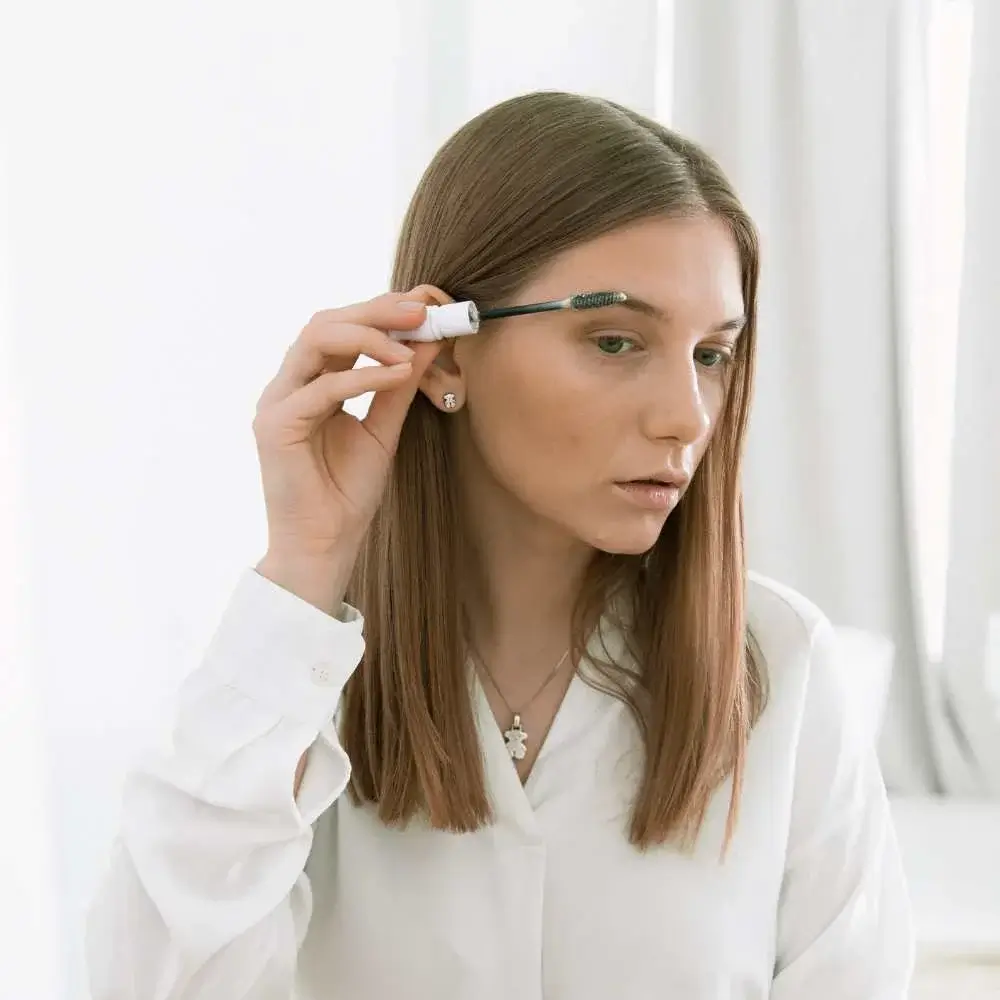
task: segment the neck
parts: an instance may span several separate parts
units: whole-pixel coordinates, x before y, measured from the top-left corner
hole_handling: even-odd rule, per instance
[[[549,671],[569,645],[572,613],[587,566],[594,550],[527,510],[500,486],[482,477],[462,477],[464,518],[471,559],[465,608],[473,646],[495,676],[539,676]]]

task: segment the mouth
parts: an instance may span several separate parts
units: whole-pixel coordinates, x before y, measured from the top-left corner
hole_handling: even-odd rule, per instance
[[[665,473],[658,473],[648,477],[638,478],[626,481],[617,481],[616,485],[623,487],[633,486],[662,487],[679,491],[684,491],[691,478],[683,472],[667,472]]]
[[[685,475],[671,473],[649,477],[617,482],[613,485],[619,496],[633,504],[642,508],[663,513],[667,513],[675,507],[688,480]]]

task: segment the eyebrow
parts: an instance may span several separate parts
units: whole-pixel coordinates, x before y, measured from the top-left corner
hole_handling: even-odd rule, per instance
[[[607,308],[626,308],[650,317],[660,322],[665,322],[669,321],[669,315],[658,307],[626,291],[627,298],[624,302],[613,305]],[[726,332],[741,332],[747,321],[746,316],[742,314],[712,326],[711,332],[721,333]]]

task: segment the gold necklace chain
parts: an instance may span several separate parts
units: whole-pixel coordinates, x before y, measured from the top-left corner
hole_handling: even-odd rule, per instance
[[[526,754],[526,743],[528,735],[521,724],[521,714],[528,709],[552,681],[569,655],[570,649],[566,650],[542,684],[518,712],[514,710],[497,683],[484,659],[470,643],[470,647],[474,660],[481,665],[494,688],[513,717],[512,727],[503,733],[507,750],[513,760],[523,759]]]

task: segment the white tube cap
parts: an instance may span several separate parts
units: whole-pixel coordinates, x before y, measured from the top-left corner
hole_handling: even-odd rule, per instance
[[[430,342],[477,333],[479,326],[479,312],[473,301],[465,301],[439,305],[431,305],[427,307],[425,321],[416,330],[404,331],[389,331],[389,336],[398,341]]]

